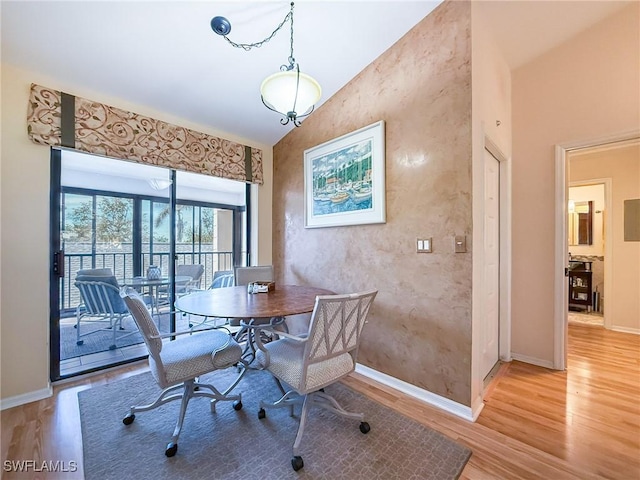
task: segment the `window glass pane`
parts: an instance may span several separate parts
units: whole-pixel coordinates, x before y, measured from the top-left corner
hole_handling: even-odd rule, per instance
[[[160,266],[163,278],[168,276],[172,260],[170,256],[171,220],[169,199],[173,174],[169,169],[100,157],[64,150],[61,159],[61,203],[59,224],[61,236],[60,243],[64,251],[65,273],[58,286],[60,314],[59,323],[51,323],[55,328],[59,327],[60,343],[51,345],[52,351],[59,348],[59,355],[51,355],[59,364],[61,377],[81,372],[85,368],[84,359],[113,346],[112,332],[99,330],[101,325],[82,320],[80,332],[92,341],[77,340],[76,312],[83,309],[76,281],[77,272],[82,269],[111,268],[119,285],[133,285],[135,276],[145,276],[150,265]],[[205,271],[197,288],[206,288],[212,283],[214,272],[232,270],[234,263],[234,250],[246,249],[244,226],[237,223],[245,210],[245,183],[176,171],[176,202],[175,225],[177,264],[201,264]],[[139,287],[154,306],[156,315],[164,315],[170,305],[172,286],[170,281],[156,288]],[[105,355],[104,366],[114,359],[137,358],[144,354],[144,346],[134,348],[135,337],[118,332],[115,349],[124,356]],[[167,322],[164,317],[159,322],[163,329],[175,328],[173,321]],[[176,285],[176,296],[188,291]],[[87,363],[94,369],[96,363]]]
[[[178,264],[201,264],[204,268],[202,286],[210,286],[216,271],[233,270],[234,230],[234,210],[244,211],[245,197],[245,183],[183,172],[176,172],[177,205],[176,232],[176,251]]]
[[[133,250],[132,240],[133,236],[133,202],[131,198],[126,198],[97,195],[96,200],[96,210],[95,231],[96,241],[95,246],[96,268],[111,268],[116,278],[124,278],[133,276],[133,264],[132,260]]]
[[[60,241],[62,250],[65,251],[65,272],[70,273],[69,278],[75,278],[76,272],[86,268],[92,268],[93,211],[93,196],[64,193],[62,197],[61,207],[62,211],[61,222],[61,237]],[[60,310],[70,310],[78,305],[80,301],[79,291],[69,282],[62,282],[59,302]]]
[[[90,253],[93,232],[92,227],[93,214],[92,205],[93,205],[92,196],[71,194],[64,194],[62,205],[63,210],[62,223],[62,240],[73,251],[79,253],[88,246],[87,252]]]

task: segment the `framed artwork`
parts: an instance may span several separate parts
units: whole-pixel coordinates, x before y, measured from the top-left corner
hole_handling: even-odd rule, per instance
[[[373,124],[304,151],[305,227],[311,228],[380,223],[384,223],[386,219],[385,206],[385,159],[384,120]]]

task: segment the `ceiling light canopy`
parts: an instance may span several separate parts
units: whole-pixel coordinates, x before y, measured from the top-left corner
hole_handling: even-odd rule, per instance
[[[286,126],[290,121],[296,126],[300,126],[300,118],[305,117],[311,113],[321,96],[321,88],[318,82],[310,76],[301,72],[299,66],[294,57],[294,4],[292,1],[290,11],[274,31],[266,38],[259,42],[248,44],[239,44],[230,40],[227,36],[231,29],[231,24],[225,17],[217,16],[211,20],[211,27],[214,32],[222,36],[234,47],[247,50],[260,47],[271,39],[290,20],[290,54],[288,58],[288,63],[281,66],[280,71],[269,76],[262,82],[260,89],[262,102],[268,108],[282,115],[281,123]]]
[[[172,181],[168,179],[158,178],[151,178],[147,180],[148,184],[155,190],[159,190],[158,191],[167,189],[172,183]]]

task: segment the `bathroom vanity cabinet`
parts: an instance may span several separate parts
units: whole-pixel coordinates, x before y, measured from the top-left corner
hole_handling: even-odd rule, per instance
[[[591,311],[592,307],[592,262],[582,261],[570,261],[569,272],[569,308],[575,310]]]

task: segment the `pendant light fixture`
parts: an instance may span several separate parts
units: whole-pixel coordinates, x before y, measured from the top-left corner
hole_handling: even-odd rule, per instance
[[[301,72],[299,66],[294,57],[294,4],[292,1],[290,11],[276,29],[266,38],[259,42],[248,44],[239,44],[232,41],[227,36],[231,30],[231,23],[224,17],[216,16],[211,21],[211,27],[214,32],[224,37],[227,42],[236,48],[241,48],[247,51],[259,47],[271,40],[275,34],[290,20],[290,54],[287,61],[288,63],[281,66],[280,71],[269,76],[262,82],[260,89],[262,102],[267,108],[282,115],[281,123],[285,125],[291,122],[296,126],[300,126],[300,118],[305,117],[311,113],[321,96],[321,88],[318,82],[310,76]]]

